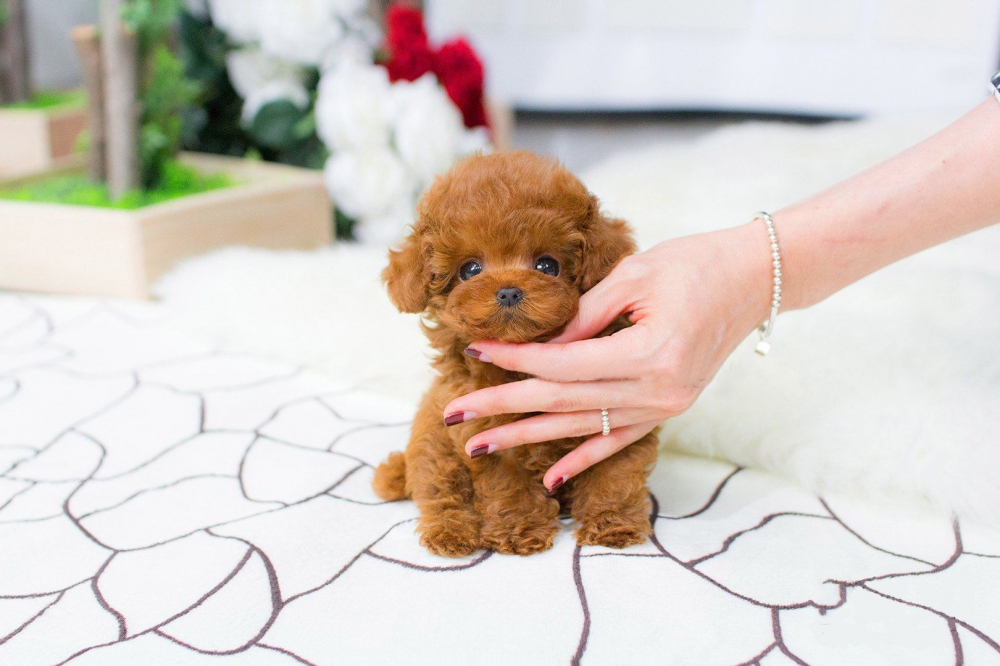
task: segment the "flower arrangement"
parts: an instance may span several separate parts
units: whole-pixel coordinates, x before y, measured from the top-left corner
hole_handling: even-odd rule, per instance
[[[377,25],[367,16],[365,0],[201,0],[191,3],[181,31],[190,73],[208,91],[202,111],[189,118],[189,145],[193,149],[230,154],[257,153],[264,159],[324,169],[326,182],[336,207],[338,233],[372,243],[388,243],[398,238],[413,219],[417,199],[435,177],[465,155],[489,148],[489,135],[483,96],[483,66],[471,46],[463,38],[432,48],[419,10],[393,5],[386,14],[385,42]]]

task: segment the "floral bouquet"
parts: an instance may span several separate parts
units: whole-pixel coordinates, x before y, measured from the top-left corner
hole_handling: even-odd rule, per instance
[[[188,74],[199,81],[207,92],[203,104],[186,118],[186,144],[189,149],[228,154],[258,154],[264,159],[324,169],[326,182],[336,207],[338,234],[381,245],[396,240],[413,220],[417,199],[436,177],[463,156],[489,148],[489,130],[484,103],[484,75],[482,63],[468,42],[459,38],[435,48],[429,42],[419,10],[395,5],[387,11],[384,43],[378,27],[367,15],[365,0],[191,0],[181,29]]]

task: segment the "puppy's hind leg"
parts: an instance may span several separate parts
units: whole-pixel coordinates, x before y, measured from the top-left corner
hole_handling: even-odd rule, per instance
[[[374,473],[373,489],[380,498],[387,501],[396,501],[406,499],[410,496],[406,489],[406,467],[404,454],[397,452],[390,454],[388,459],[377,467]]]

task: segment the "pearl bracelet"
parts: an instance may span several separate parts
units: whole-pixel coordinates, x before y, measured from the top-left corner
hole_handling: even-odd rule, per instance
[[[757,354],[764,356],[770,351],[770,344],[769,339],[777,316],[781,301],[782,284],[781,255],[772,217],[766,212],[758,212],[753,220],[762,220],[766,225],[769,236],[773,270],[773,286],[770,316],[758,329],[760,339],[755,348]]]

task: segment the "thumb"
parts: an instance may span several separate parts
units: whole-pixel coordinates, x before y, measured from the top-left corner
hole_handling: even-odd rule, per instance
[[[568,343],[592,338],[603,330],[616,318],[630,307],[631,301],[620,296],[614,286],[613,278],[602,281],[581,297],[577,314],[569,323],[563,333],[548,342],[553,343]]]

